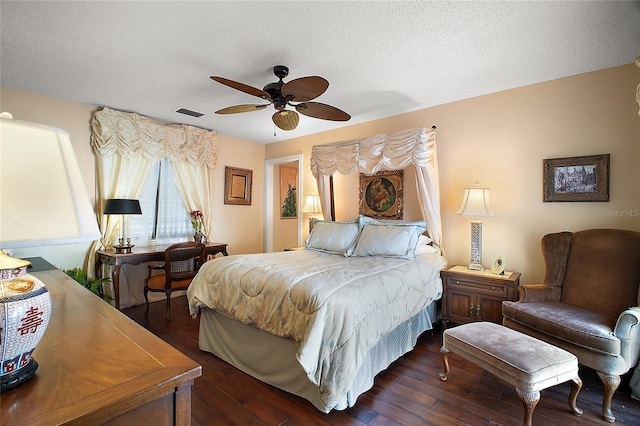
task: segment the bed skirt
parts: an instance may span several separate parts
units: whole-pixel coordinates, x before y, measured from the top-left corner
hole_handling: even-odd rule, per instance
[[[199,344],[200,349],[212,353],[235,367],[259,380],[308,400],[317,408],[326,413],[333,409],[342,410],[355,405],[357,397],[373,387],[375,376],[400,357],[414,348],[418,337],[422,332],[432,329],[432,325],[440,316],[438,301],[434,301],[426,308],[383,337],[368,353],[351,386],[345,395],[340,396],[340,401],[335,407],[325,407],[320,400],[318,386],[310,381],[296,358],[298,344],[293,340],[277,336],[230,318],[213,310],[204,307],[200,308],[200,321]]]

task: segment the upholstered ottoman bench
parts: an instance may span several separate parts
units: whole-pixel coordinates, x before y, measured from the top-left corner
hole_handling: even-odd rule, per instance
[[[518,395],[524,406],[524,425],[530,426],[532,422],[533,412],[540,399],[540,390],[568,381],[572,381],[569,403],[572,413],[578,417],[583,411],[576,406],[577,397],[583,383],[578,375],[578,362],[574,355],[562,349],[498,324],[487,322],[473,322],[445,330],[443,334],[443,344],[441,351],[444,364],[444,372],[440,374],[441,380],[446,381],[449,373],[448,354],[452,352],[473,363],[515,387]]]

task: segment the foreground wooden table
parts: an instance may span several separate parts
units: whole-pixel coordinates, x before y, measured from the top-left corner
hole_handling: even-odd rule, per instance
[[[118,424],[189,425],[191,421],[191,387],[195,378],[201,375],[201,366],[140,326],[58,270],[32,273],[44,282],[52,297],[52,317],[43,338],[33,354],[39,365],[35,378],[0,395],[1,425],[102,424]]]

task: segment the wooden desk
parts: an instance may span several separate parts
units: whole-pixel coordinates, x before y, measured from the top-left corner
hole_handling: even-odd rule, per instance
[[[54,270],[32,273],[44,282],[52,297],[52,314],[49,325],[33,356],[40,365],[33,379],[1,394],[0,425],[102,424],[122,424],[189,425],[191,421],[191,387],[195,378],[201,376],[201,366],[121,313],[60,271]]]
[[[120,302],[119,298],[120,292],[119,278],[122,265],[127,264],[138,264],[150,261],[164,261],[164,250],[172,244],[162,244],[151,246],[134,246],[131,253],[116,254],[115,249],[98,250],[96,256],[96,263],[95,268],[98,279],[102,277],[102,264],[113,266],[112,275],[112,281],[114,288],[114,296],[116,309],[120,309]],[[205,245],[205,254],[214,256],[218,253],[222,253],[224,256],[228,256],[227,249],[228,244],[224,243],[207,242]]]

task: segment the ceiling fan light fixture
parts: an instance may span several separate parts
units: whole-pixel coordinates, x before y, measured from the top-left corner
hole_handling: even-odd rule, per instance
[[[294,111],[278,111],[272,115],[272,120],[276,126],[282,130],[287,131],[294,130],[298,126],[299,120],[299,115]]]
[[[298,78],[284,83],[282,79],[287,76],[289,71],[285,65],[276,65],[273,70],[279,81],[265,85],[263,90],[221,77],[211,76],[212,80],[248,94],[270,101],[267,105],[238,105],[224,108],[215,112],[219,114],[232,114],[252,111],[264,108],[269,105],[273,105],[277,112],[272,115],[272,120],[277,127],[283,130],[293,130],[298,126],[299,116],[297,112],[285,109],[288,104],[302,114],[314,118],[332,121],[349,121],[350,115],[339,109],[332,106],[316,102],[307,102],[323,94],[329,86],[329,82],[324,78],[317,76],[310,76]],[[299,103],[290,105],[291,100]]]

